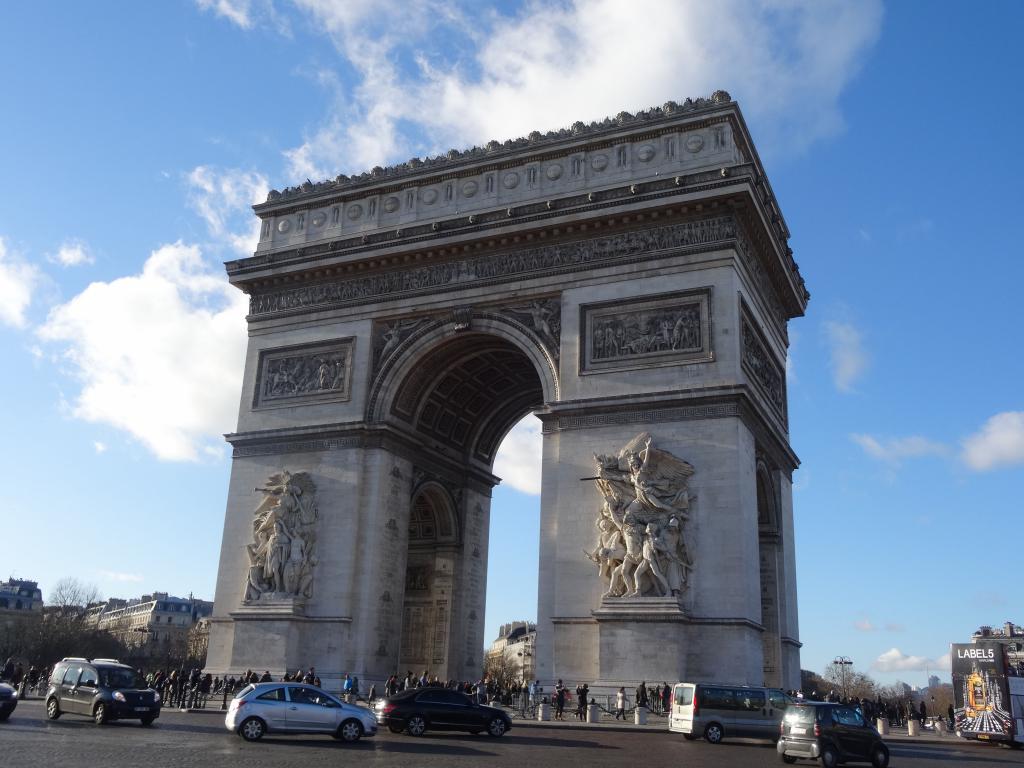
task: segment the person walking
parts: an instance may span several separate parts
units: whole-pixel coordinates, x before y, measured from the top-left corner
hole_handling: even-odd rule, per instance
[[[616,695],[616,706],[615,719],[618,720],[620,719],[625,720],[626,693],[624,686],[621,686]]]
[[[671,695],[672,691],[667,682],[663,682],[661,693],[661,701],[662,713],[666,713],[670,712],[671,706]]]
[[[555,695],[556,710],[555,719],[558,720],[563,720],[564,705],[567,692],[561,679],[559,679],[556,684]]]
[[[642,681],[636,689],[636,707],[648,707],[648,696],[646,682]]]

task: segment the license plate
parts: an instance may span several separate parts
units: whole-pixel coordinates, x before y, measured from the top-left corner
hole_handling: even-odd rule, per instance
[[[148,707],[136,707],[133,709],[137,712],[148,712],[150,708]]]
[[[980,734],[979,733],[978,738],[983,740],[987,740],[991,737],[990,736],[986,734]]]
[[[811,730],[807,728],[802,728],[790,727],[790,734],[807,735]]]

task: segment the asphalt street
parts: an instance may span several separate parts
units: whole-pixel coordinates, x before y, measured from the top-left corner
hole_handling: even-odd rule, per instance
[[[678,735],[655,729],[621,729],[605,726],[577,727],[515,722],[513,730],[499,740],[483,735],[429,733],[419,738],[382,732],[353,745],[344,745],[327,736],[268,736],[258,743],[247,743],[224,728],[222,715],[165,711],[153,726],[146,729],[133,720],[97,726],[84,717],[65,715],[55,722],[46,720],[41,700],[22,701],[8,722],[0,724],[0,765],[16,768],[67,768],[105,766],[148,768],[196,766],[303,768],[327,761],[336,764],[357,763],[361,766],[414,766],[420,768],[459,766],[600,768],[660,767],[717,768],[782,765],[771,744],[742,740],[713,746],[701,741],[687,742]],[[948,743],[893,741],[889,744],[894,768],[935,766],[994,768],[1001,766],[1024,766],[1024,753],[990,745],[979,745],[953,741]]]

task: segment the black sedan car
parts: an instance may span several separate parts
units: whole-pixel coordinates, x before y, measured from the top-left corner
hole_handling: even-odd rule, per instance
[[[840,763],[859,762],[869,762],[876,768],[886,768],[889,761],[889,751],[876,729],[866,722],[859,710],[849,706],[831,703],[805,702],[788,706],[781,724],[781,733],[777,743],[777,750],[783,762],[793,763],[802,758],[814,760],[820,758],[823,768],[832,768]]]
[[[392,732],[399,733],[404,731],[414,736],[420,736],[428,730],[448,730],[467,731],[475,734],[484,731],[494,737],[500,737],[512,727],[511,718],[500,709],[475,703],[469,696],[460,692],[438,687],[426,687],[401,692],[378,703],[376,707],[376,715],[378,724],[387,726]]]
[[[18,696],[15,688],[6,683],[0,683],[0,722],[7,720],[16,707],[18,702]]]

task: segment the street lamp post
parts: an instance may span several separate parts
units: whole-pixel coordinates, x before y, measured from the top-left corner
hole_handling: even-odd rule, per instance
[[[846,668],[853,664],[852,660],[844,656],[838,656],[833,660],[833,664],[840,666],[841,674],[841,683],[843,691],[843,696],[844,702],[847,698],[847,681],[846,683],[847,673]]]

